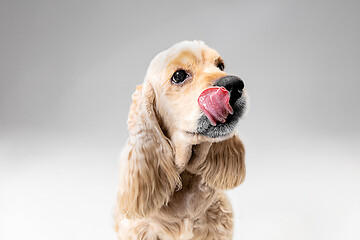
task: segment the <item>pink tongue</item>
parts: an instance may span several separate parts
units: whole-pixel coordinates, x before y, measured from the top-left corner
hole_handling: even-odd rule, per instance
[[[229,103],[230,93],[223,87],[211,87],[204,90],[200,95],[198,99],[198,104],[213,126],[216,126],[217,122],[224,123],[229,114],[233,114],[233,110]]]

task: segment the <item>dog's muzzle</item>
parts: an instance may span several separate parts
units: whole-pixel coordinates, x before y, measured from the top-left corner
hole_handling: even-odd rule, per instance
[[[236,125],[239,119],[244,113],[246,106],[246,97],[244,96],[244,83],[238,76],[226,76],[216,80],[213,86],[206,89],[201,93],[198,99],[199,105],[204,114],[199,119],[197,123],[197,133],[213,138],[222,137],[226,136],[233,132]]]

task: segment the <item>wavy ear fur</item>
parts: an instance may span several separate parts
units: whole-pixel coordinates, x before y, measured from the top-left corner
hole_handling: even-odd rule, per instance
[[[234,136],[228,139],[221,142],[214,143],[210,146],[208,154],[204,160],[195,165],[198,166],[192,166],[192,170],[202,175],[203,181],[211,187],[219,189],[231,189],[237,186],[242,183],[245,177],[246,173],[245,162],[244,160],[245,156],[245,152],[244,147],[241,141],[235,134]]]
[[[174,151],[168,139],[164,135],[156,119],[154,108],[155,93],[150,83],[145,83],[144,86],[138,86],[132,98],[133,101],[131,106],[128,120],[129,138],[121,154],[120,167],[120,177],[117,202],[117,208],[120,213],[128,218],[146,217],[168,202],[171,195],[181,184],[179,175],[174,164]]]

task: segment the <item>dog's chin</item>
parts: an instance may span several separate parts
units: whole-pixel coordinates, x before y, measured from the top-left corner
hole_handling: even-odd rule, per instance
[[[218,138],[226,138],[232,136],[232,135],[239,120],[242,117],[246,110],[246,101],[244,97],[241,97],[236,101],[232,107],[234,111],[233,115],[229,115],[224,123],[220,123],[215,126],[212,125],[207,117],[203,114],[199,119],[197,123],[197,134],[216,140],[214,139]]]

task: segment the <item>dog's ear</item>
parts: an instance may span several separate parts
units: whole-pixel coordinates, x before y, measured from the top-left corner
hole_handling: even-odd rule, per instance
[[[120,175],[117,204],[117,208],[120,213],[128,218],[146,217],[158,209],[169,201],[170,196],[181,183],[179,175],[174,164],[174,150],[169,140],[164,135],[160,127],[156,117],[154,108],[155,94],[151,84],[147,82],[142,86],[138,86],[132,98],[133,101],[131,106],[128,120],[129,138],[121,154],[120,165]]]
[[[245,152],[244,147],[241,141],[238,136],[234,135],[234,136],[228,139],[221,142],[217,142],[212,144],[209,149],[207,156],[202,158],[200,157],[201,160],[191,166],[191,171],[202,175],[203,181],[211,187],[219,189],[231,189],[237,186],[242,183],[245,177],[246,171],[244,157],[245,159]],[[206,150],[206,145],[204,145],[202,149]]]

